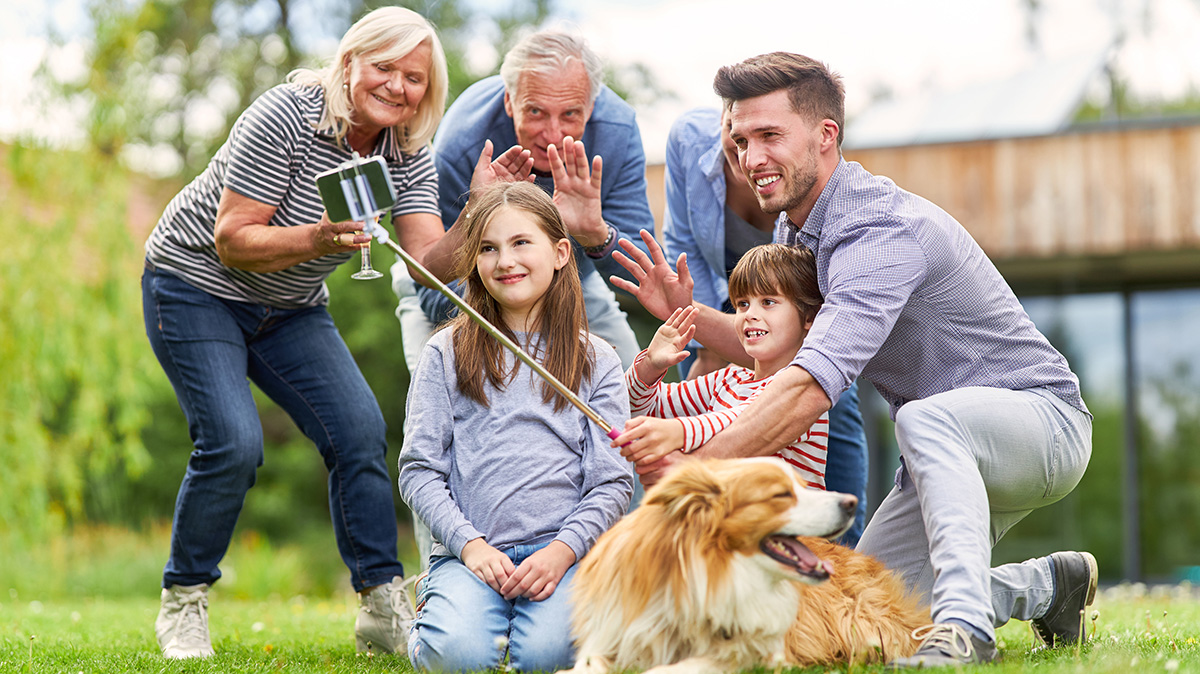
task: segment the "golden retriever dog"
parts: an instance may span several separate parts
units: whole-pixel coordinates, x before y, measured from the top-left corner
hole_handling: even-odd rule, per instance
[[[930,622],[929,611],[908,595],[901,581],[874,559],[825,541],[847,530],[858,502],[853,496],[809,489],[795,471],[781,460],[765,458],[685,463],[648,492],[642,504],[603,535],[579,567],[573,583],[573,631],[578,654],[572,674],[600,674],[608,671],[653,669],[657,674],[705,674],[744,670],[756,665],[795,666],[840,662],[873,662],[911,655],[918,645],[911,631]]]

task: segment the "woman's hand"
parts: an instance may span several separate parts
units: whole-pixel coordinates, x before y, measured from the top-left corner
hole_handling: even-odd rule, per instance
[[[649,232],[641,229],[640,234],[651,255],[642,252],[630,241],[622,239],[619,243],[621,251],[613,251],[613,258],[627,270],[633,278],[632,282],[618,276],[610,276],[610,281],[616,286],[634,296],[645,309],[661,320],[666,320],[675,309],[692,305],[694,284],[687,266],[686,253],[681,253],[677,259],[675,271],[665,258],[661,247]]]
[[[697,309],[689,305],[685,307],[676,309],[666,321],[656,331],[647,349],[647,361],[656,370],[662,372],[686,359],[689,353],[683,349],[690,343],[695,331],[694,321]]]
[[[561,541],[555,540],[526,558],[509,577],[499,591],[506,599],[511,600],[519,596],[535,601],[541,601],[551,596],[566,572],[576,560],[576,555],[570,547]]]
[[[461,558],[463,564],[490,587],[501,594],[501,588],[510,578],[514,570],[514,565],[509,557],[487,543],[481,536],[471,540],[463,548]]]
[[[327,212],[323,212],[321,219],[312,231],[313,247],[322,255],[344,252],[351,249],[356,249],[371,240],[370,236],[364,233],[358,223],[350,222],[334,223],[329,220]]]
[[[684,439],[683,423],[677,419],[663,419],[652,417],[641,416],[630,419],[619,436],[612,441],[611,446],[618,447],[622,456],[640,466],[655,463],[672,452],[681,449]]]
[[[276,211],[275,206],[256,201],[225,188],[220,199],[214,225],[214,244],[221,262],[230,267],[261,273],[276,272],[329,254],[346,252],[370,240],[369,235],[356,233],[362,226],[352,222],[332,223],[324,212],[319,223],[293,227],[279,227],[269,225]]]

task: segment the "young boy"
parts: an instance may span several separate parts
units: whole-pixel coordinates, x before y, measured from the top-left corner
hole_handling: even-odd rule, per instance
[[[661,381],[668,369],[688,357],[684,349],[695,333],[693,306],[676,310],[655,334],[648,348],[639,354],[625,376],[634,417],[612,444],[629,460],[640,466],[653,463],[677,448],[689,453],[726,428],[777,372],[788,365],[799,350],[823,300],[819,292],[814,257],[808,249],[768,243],[751,249],[738,263],[729,277],[729,293],[736,312],[739,339],[747,354],[755,360],[753,370],[734,364],[687,382],[669,385]],[[828,439],[828,413],[824,414],[804,435],[775,453],[797,469],[811,486],[823,489]]]

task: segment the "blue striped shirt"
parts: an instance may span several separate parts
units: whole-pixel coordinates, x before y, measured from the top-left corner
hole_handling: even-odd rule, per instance
[[[285,83],[266,92],[245,110],[234,125],[225,144],[216,153],[207,168],[171,201],[146,243],[147,259],[158,268],[170,272],[196,287],[221,298],[287,309],[326,304],[329,296],[324,281],[338,266],[353,257],[354,251],[331,254],[268,274],[224,266],[216,253],[214,231],[218,204],[224,188],[277,209],[268,225],[285,227],[319,223],[324,209],[314,178],[351,158],[349,147],[339,146],[331,133],[315,130],[326,110],[323,88]],[[382,133],[375,152],[388,160],[389,171],[398,194],[392,216],[414,213],[439,214],[437,174],[428,147],[410,156],[400,153],[391,128]]]
[[[819,287],[826,300],[793,363],[809,372],[834,402],[859,374],[871,381],[890,405],[892,418],[903,404],[962,387],[978,386],[1018,390],[1041,387],[1086,413],[1077,378],[1064,358],[1035,327],[1007,283],[968,232],[949,214],[925,199],[900,189],[889,179],[870,174],[858,164],[841,160],[801,228],[781,214],[776,226],[775,242],[809,247],[816,255]]]

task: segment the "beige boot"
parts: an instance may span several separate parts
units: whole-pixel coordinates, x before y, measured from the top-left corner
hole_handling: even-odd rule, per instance
[[[357,652],[399,653],[406,654],[408,631],[415,617],[415,612],[402,577],[396,575],[391,582],[377,586],[369,591],[359,594],[359,611],[355,624]]]

